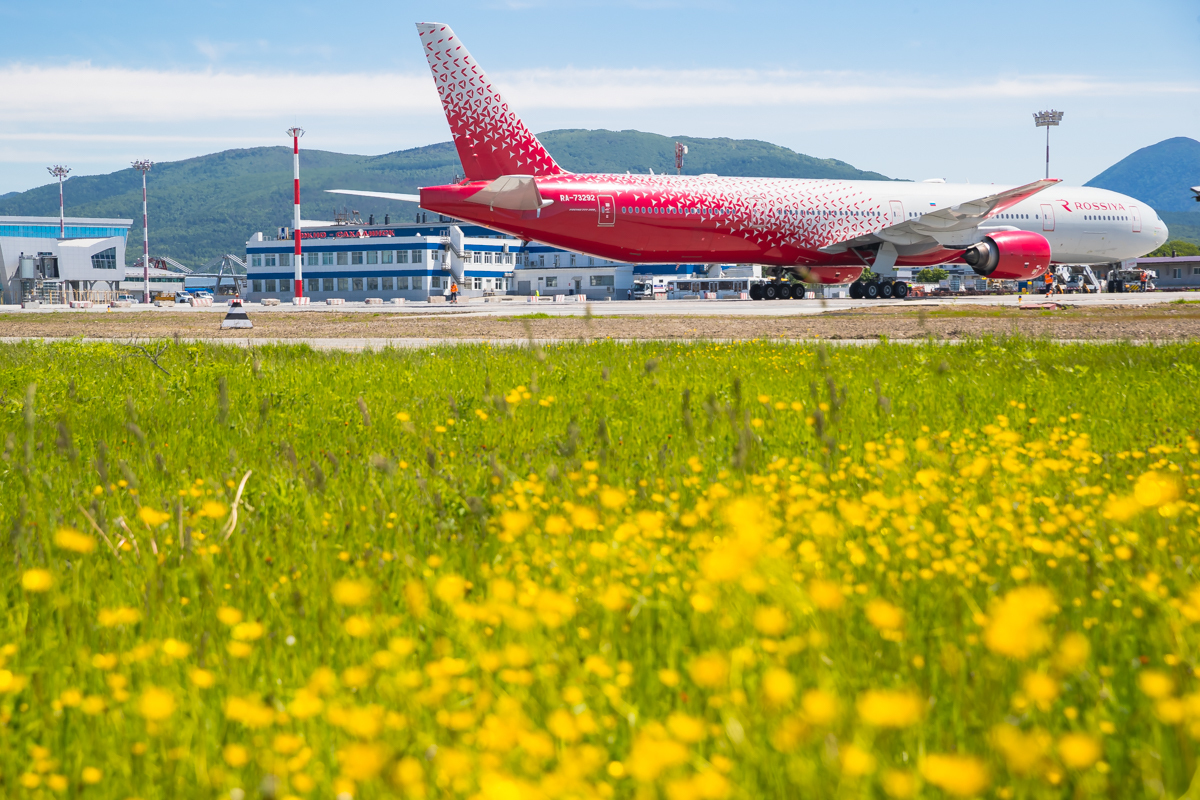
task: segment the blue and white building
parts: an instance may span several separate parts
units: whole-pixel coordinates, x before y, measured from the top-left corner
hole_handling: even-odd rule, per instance
[[[132,219],[66,218],[61,237],[58,217],[0,216],[0,303],[19,304],[28,296],[37,296],[49,302],[63,302],[71,298],[86,299],[116,293],[125,275],[125,253],[127,236]]]

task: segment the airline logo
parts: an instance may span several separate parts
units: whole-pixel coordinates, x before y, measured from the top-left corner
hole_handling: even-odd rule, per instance
[[[1098,202],[1092,202],[1074,201],[1074,209],[1069,202],[1060,198],[1057,202],[1067,211],[1072,213],[1076,210],[1087,211],[1102,211],[1115,212],[1119,211],[1123,212],[1127,211],[1123,204],[1114,202],[1110,203]]]

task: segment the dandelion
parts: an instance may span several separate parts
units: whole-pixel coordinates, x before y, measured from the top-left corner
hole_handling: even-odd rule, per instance
[[[373,631],[373,626],[369,618],[357,615],[355,615],[346,619],[344,626],[346,633],[351,636],[357,638],[361,638],[369,635]]]
[[[249,760],[249,753],[244,746],[236,744],[227,744],[222,751],[222,756],[225,762],[231,767],[236,769],[245,765]]]
[[[375,744],[353,743],[338,751],[337,756],[342,774],[355,781],[363,781],[371,779],[381,771],[386,762],[387,755],[385,750],[380,746]]]
[[[1065,635],[1059,645],[1055,661],[1056,666],[1062,673],[1073,674],[1083,667],[1090,655],[1090,644],[1086,637],[1079,633],[1073,632]]]
[[[87,554],[95,551],[96,543],[94,538],[71,528],[64,527],[57,530],[54,536],[54,543],[60,548],[82,554]]]
[[[174,697],[168,690],[153,686],[146,689],[142,694],[138,703],[138,712],[149,721],[160,722],[173,715],[176,706]]]
[[[228,513],[228,505],[218,501],[210,500],[202,503],[199,513],[202,516],[217,520],[225,518]]]
[[[839,754],[843,773],[852,777],[864,776],[875,771],[876,761],[873,755],[852,744],[843,747]]]
[[[173,638],[169,638],[162,643],[162,652],[169,657],[176,660],[185,658],[191,653],[191,646]]]
[[[101,770],[93,766],[83,767],[83,769],[80,774],[81,781],[87,785],[94,785],[100,783],[103,778],[103,774]]]
[[[264,635],[264,626],[258,622],[242,622],[234,625],[231,631],[231,636],[235,641],[246,642],[256,641]]]
[[[98,624],[104,627],[114,627],[126,625],[132,625],[138,623],[141,618],[141,614],[138,609],[126,607],[111,609],[102,609],[98,615]]]
[[[859,715],[865,723],[876,727],[903,728],[916,724],[922,716],[924,704],[918,696],[910,692],[902,691],[874,690],[865,693],[858,698],[857,707]]]
[[[1083,733],[1071,733],[1059,738],[1057,750],[1064,765],[1071,769],[1082,770],[1089,768],[1100,759],[1102,752],[1100,744],[1095,738]]]
[[[1156,700],[1162,699],[1170,695],[1174,690],[1174,682],[1168,674],[1155,670],[1143,670],[1138,675],[1137,682],[1140,690],[1149,697]]]
[[[724,656],[718,653],[711,653],[696,658],[688,665],[688,672],[693,682],[702,687],[713,688],[723,686],[727,683],[729,671],[729,662]]]
[[[832,611],[840,608],[844,603],[845,598],[839,586],[831,582],[820,580],[814,580],[809,583],[808,592],[813,602],[819,609]]]
[[[840,714],[840,704],[835,694],[819,689],[805,691],[801,699],[801,707],[807,720],[816,726],[827,726],[835,722]]]
[[[866,607],[866,615],[869,621],[873,626],[882,631],[893,631],[904,627],[904,613],[902,609],[883,600],[876,599],[869,602]]]
[[[791,700],[796,690],[794,677],[784,669],[772,668],[763,675],[762,688],[764,698],[770,706],[779,706],[785,704]]]
[[[242,621],[243,617],[242,613],[238,610],[231,607],[223,606],[218,609],[217,614],[218,620],[227,626],[233,627]]]
[[[340,605],[353,607],[360,606],[368,602],[372,593],[372,587],[368,582],[359,580],[339,580],[334,583],[332,590],[332,596],[335,602]]]
[[[985,632],[985,642],[990,650],[1012,658],[1023,659],[1046,648],[1050,643],[1049,633],[1042,624],[1043,619],[1056,611],[1052,594],[1044,587],[1023,587],[1011,591],[1000,601]]]
[[[773,606],[763,606],[756,609],[753,620],[754,627],[765,636],[779,637],[787,630],[789,623],[786,613],[780,608]]]
[[[929,754],[920,765],[921,773],[925,780],[949,794],[958,797],[970,797],[978,794],[988,787],[990,780],[988,768],[980,759],[970,756],[943,754]]]
[[[897,800],[906,800],[914,796],[916,792],[916,781],[912,773],[902,770],[890,769],[883,774],[881,784],[884,791],[888,796]]]
[[[1022,681],[1023,690],[1030,700],[1034,701],[1042,711],[1047,711],[1059,694],[1059,682],[1044,673],[1032,672],[1026,674]]]
[[[444,603],[452,605],[461,601],[466,591],[466,581],[459,575],[446,575],[438,579],[434,589],[434,594]]]
[[[693,744],[705,738],[706,730],[704,721],[680,712],[675,712],[667,718],[667,729],[673,737],[684,743]]]
[[[668,688],[672,688],[678,685],[681,678],[677,671],[670,669],[660,669],[657,673],[657,677],[662,684]]]
[[[50,572],[44,569],[30,569],[22,573],[21,580],[22,589],[27,592],[34,593],[44,593],[50,590],[53,585],[53,579]]]
[[[212,672],[199,668],[195,668],[189,671],[189,679],[193,685],[199,688],[209,688],[215,684],[215,677]]]
[[[150,528],[155,528],[171,519],[169,513],[160,511],[148,506],[142,506],[137,513],[140,520]]]
[[[603,507],[610,510],[619,510],[624,507],[628,499],[626,493],[622,490],[616,488],[606,487],[600,491],[600,502]]]

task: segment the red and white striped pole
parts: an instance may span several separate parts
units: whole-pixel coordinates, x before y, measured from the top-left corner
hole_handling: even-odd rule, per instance
[[[294,207],[293,228],[294,250],[294,297],[298,299],[303,297],[302,263],[300,200],[299,156],[298,142],[300,137],[304,135],[304,129],[297,127],[289,128],[287,132],[293,139],[294,191]]]
[[[142,175],[143,191],[143,275],[144,279],[143,304],[149,304],[150,300],[149,283],[148,232],[148,222],[146,174],[154,164],[149,160],[140,160],[131,163],[134,169],[140,171]]]
[[[55,165],[47,168],[50,173],[58,179],[60,191],[60,238],[65,238],[65,220],[64,213],[63,182],[64,178],[68,175],[71,170],[67,167],[59,165]]]

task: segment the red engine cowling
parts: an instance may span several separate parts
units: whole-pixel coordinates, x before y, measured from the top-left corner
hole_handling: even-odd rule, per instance
[[[963,254],[963,259],[978,274],[986,278],[1000,280],[1027,280],[1041,276],[1050,267],[1051,247],[1047,239],[1039,233],[1024,231],[998,231],[987,235],[982,241],[966,249]]]

